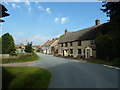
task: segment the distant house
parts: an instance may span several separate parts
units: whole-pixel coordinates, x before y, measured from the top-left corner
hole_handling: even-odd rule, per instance
[[[55,52],[56,48],[55,48],[57,43],[55,43],[59,40],[54,39],[53,40],[49,40],[43,45],[42,45],[41,49],[42,49],[44,54],[53,54]]]
[[[52,54],[53,55],[58,53],[58,41],[59,41],[57,37],[56,40],[51,44],[50,49],[50,54]]]
[[[36,52],[37,51],[39,46],[37,45],[32,45],[32,50],[33,48]]]
[[[16,53],[25,53],[25,45],[21,43],[22,44],[16,45]]]
[[[95,26],[94,26],[87,28],[77,31],[71,32],[67,32],[67,30],[65,30],[65,34],[61,37],[60,38],[58,44],[58,54],[62,55],[62,56],[80,58],[84,58],[88,59],[92,57],[93,58],[97,57],[96,56],[96,51],[95,40],[98,34],[102,32],[105,32],[106,28],[108,24],[107,23],[103,24],[100,24],[100,20],[97,19],[95,22]]]
[[[44,47],[44,45],[40,45],[42,46],[38,46],[37,51],[38,52],[43,53],[43,51],[42,47]]]

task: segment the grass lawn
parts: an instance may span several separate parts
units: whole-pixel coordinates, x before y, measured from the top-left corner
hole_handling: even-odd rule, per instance
[[[27,53],[29,54],[21,55],[17,58],[2,58],[2,62],[3,64],[7,63],[11,63],[22,62],[32,61],[40,59],[38,58],[40,57],[36,54],[35,53],[33,54]]]
[[[35,89],[40,88],[48,88],[48,85],[50,81],[51,73],[45,69],[37,67],[2,67],[2,86],[3,84],[2,88],[7,90],[11,88],[19,88],[21,90],[24,88],[37,88]]]
[[[93,59],[91,60],[87,60],[85,61],[95,63],[99,64],[103,64],[111,66],[115,66],[120,68],[120,61],[113,61],[115,60],[111,61],[108,61],[100,59]]]

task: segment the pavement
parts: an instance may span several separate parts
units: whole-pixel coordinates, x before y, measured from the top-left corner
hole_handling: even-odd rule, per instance
[[[55,57],[51,55],[41,54],[39,53],[38,55],[40,56],[40,60],[39,60],[35,63],[28,65],[31,66],[38,67],[42,67],[48,69],[52,74],[51,81],[49,85],[49,88],[119,88],[120,86],[120,78],[118,78],[120,74],[120,69],[111,68],[100,64],[96,64],[87,62],[77,61],[79,60],[70,59]]]
[[[4,64],[0,64],[0,66],[28,66],[32,64],[36,63],[36,61],[28,61],[30,62],[26,62],[16,63],[10,63]]]

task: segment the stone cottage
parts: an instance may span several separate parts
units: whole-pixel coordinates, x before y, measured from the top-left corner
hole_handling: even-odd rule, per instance
[[[98,34],[104,32],[105,32],[106,28],[108,24],[107,23],[101,24],[100,25],[100,20],[96,19],[98,20],[95,20],[95,26],[94,26],[77,31],[71,32],[68,32],[66,29],[64,35],[61,35],[63,36],[59,38],[58,47],[58,54],[64,56],[68,57],[81,58],[89,59],[90,58],[95,58],[96,56],[96,51],[95,40]]]

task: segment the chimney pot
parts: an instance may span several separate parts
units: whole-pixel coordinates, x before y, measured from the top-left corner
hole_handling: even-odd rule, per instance
[[[95,25],[99,25],[100,24],[100,20],[96,19],[95,21]]]
[[[65,29],[65,35],[67,33],[67,29]]]

